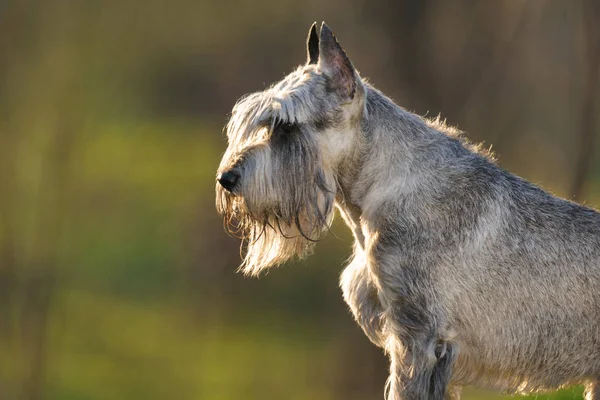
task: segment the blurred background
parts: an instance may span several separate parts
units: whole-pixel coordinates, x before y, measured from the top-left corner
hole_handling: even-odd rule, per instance
[[[222,128],[236,99],[248,92],[261,90],[305,61],[305,37],[311,22],[327,20],[361,73],[407,109],[433,118],[439,113],[473,140],[493,147],[502,166],[559,195],[600,207],[600,88],[598,80],[600,55],[600,5],[596,0],[548,1],[339,0],[138,1],[0,0],[0,399],[79,399],[282,399],[350,400],[382,398],[388,360],[364,336],[347,311],[336,282],[351,248],[351,235],[339,220],[311,258],[272,272],[256,281],[234,273],[239,263],[239,242],[225,234],[214,206],[214,173],[226,144]],[[581,399],[582,388],[573,388],[536,399]],[[488,392],[467,390],[465,399],[501,399]]]

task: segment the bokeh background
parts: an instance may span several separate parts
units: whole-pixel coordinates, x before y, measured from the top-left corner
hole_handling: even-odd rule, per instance
[[[495,151],[501,165],[562,196],[600,206],[600,88],[598,80],[600,55],[600,4],[595,0],[494,1],[394,0],[254,0],[154,0],[136,1],[4,0],[0,2],[0,399],[98,400],[103,399],[282,399],[350,400],[382,398],[388,360],[362,335],[343,302],[336,282],[351,245],[350,233],[339,221],[311,258],[285,266],[255,281],[234,272],[239,263],[239,243],[225,234],[214,207],[214,173],[226,144],[222,128],[237,97],[264,88],[305,60],[305,36],[312,21],[327,20],[361,73],[407,109],[433,117],[440,115]],[[582,388],[573,388],[535,399],[581,399]],[[465,399],[501,398],[488,392],[467,390]]]

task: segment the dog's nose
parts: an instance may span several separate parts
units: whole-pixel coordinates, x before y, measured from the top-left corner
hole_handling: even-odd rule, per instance
[[[232,191],[236,185],[239,179],[239,174],[231,170],[218,174],[217,178],[218,182],[228,191]]]

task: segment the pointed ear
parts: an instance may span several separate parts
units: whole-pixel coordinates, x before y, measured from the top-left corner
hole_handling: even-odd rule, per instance
[[[356,90],[356,77],[355,70],[350,60],[338,42],[330,28],[324,22],[321,28],[319,47],[319,64],[325,75],[329,77],[332,87],[341,94],[347,96],[351,99],[354,97]]]
[[[317,24],[315,21],[310,28],[307,40],[307,64],[317,64],[319,57],[319,38],[317,32]]]

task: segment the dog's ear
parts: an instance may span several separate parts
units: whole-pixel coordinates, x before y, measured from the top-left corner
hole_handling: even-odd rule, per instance
[[[307,39],[307,64],[317,64],[319,57],[319,38],[317,32],[317,24],[318,23],[314,22],[311,27]]]
[[[343,95],[348,96],[351,100],[354,96],[356,91],[356,77],[355,70],[350,60],[338,42],[330,28],[324,22],[321,28],[319,46],[319,65],[324,73],[329,77],[332,87]]]

